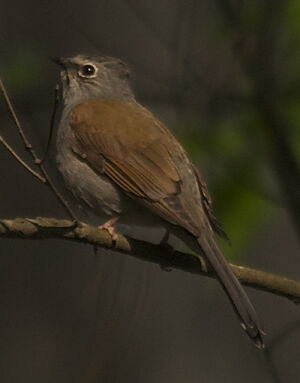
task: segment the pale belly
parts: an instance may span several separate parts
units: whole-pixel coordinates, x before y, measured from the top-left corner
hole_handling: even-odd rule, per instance
[[[125,225],[143,227],[157,227],[161,226],[161,222],[160,218],[154,215],[144,207],[139,204],[125,194],[113,183],[105,176],[97,173],[86,163],[78,158],[75,154],[71,152],[67,153],[58,151],[57,156],[58,167],[63,177],[66,186],[71,192],[85,210],[90,213],[99,217],[99,225],[111,218],[119,217],[118,223]]]
[[[63,117],[57,133],[57,149],[56,158],[59,169],[63,177],[66,186],[72,193],[82,207],[90,213],[99,217],[99,225],[112,218],[119,217],[118,222],[128,226],[149,227],[158,227],[162,226],[162,220],[147,209],[125,194],[120,188],[104,175],[95,172],[84,160],[80,158],[73,152],[72,148],[76,147],[76,141],[72,131],[69,126],[64,123]]]

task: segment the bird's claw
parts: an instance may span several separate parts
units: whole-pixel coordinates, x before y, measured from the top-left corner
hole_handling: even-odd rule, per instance
[[[161,243],[161,246],[165,249],[167,254],[164,256],[164,260],[160,263],[160,266],[163,271],[170,272],[172,271],[172,262],[174,258],[174,249],[171,245],[164,241],[164,242]]]
[[[111,238],[113,245],[115,245],[117,241],[119,236],[115,229],[114,225],[118,219],[118,216],[117,218],[113,218],[109,220],[103,224],[99,226],[99,229],[106,230],[109,234]]]

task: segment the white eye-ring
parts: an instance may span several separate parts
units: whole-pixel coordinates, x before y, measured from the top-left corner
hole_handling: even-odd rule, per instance
[[[81,66],[78,72],[79,77],[90,78],[96,77],[97,71],[97,67],[94,65],[90,63],[89,64],[85,64]]]

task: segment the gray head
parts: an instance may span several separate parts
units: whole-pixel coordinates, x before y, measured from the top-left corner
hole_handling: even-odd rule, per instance
[[[93,98],[112,99],[132,99],[134,96],[129,83],[129,78],[130,72],[128,66],[120,59],[109,57],[79,55],[69,58],[63,58],[53,59],[62,67],[61,74],[61,79],[63,87],[63,93],[64,103],[69,105],[77,103],[84,100]]]

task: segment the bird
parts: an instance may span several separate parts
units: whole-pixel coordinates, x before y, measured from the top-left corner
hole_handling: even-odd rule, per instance
[[[243,329],[258,348],[264,348],[264,333],[257,314],[245,291],[231,269],[218,246],[214,235],[227,236],[213,213],[211,198],[203,177],[184,148],[166,126],[149,110],[137,101],[130,82],[130,70],[128,65],[120,59],[108,56],[79,54],[73,57],[57,58],[54,61],[61,66],[60,76],[62,84],[63,107],[56,137],[56,161],[66,186],[85,209],[91,212],[104,222],[100,227],[107,229],[113,238],[117,237],[115,223],[143,227],[162,227],[180,239],[193,251],[208,262],[228,297]]]

